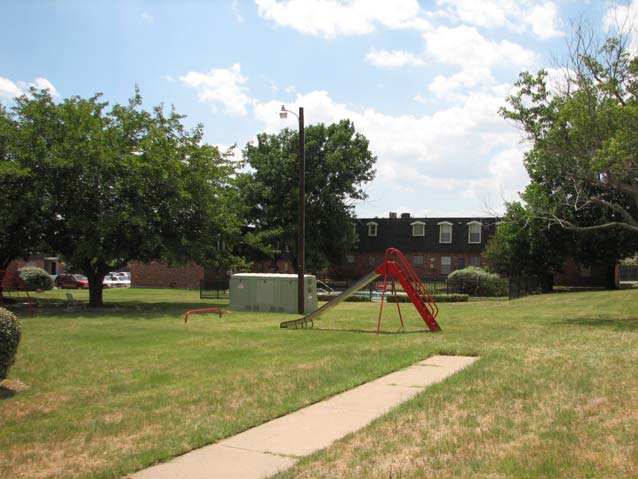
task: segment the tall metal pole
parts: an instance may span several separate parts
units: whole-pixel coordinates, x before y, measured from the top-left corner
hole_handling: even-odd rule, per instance
[[[299,172],[298,170],[299,184],[298,215],[298,244],[297,253],[298,265],[297,269],[298,273],[298,314],[304,314],[305,310],[304,306],[305,286],[304,282],[305,268],[305,142],[304,119],[304,112],[303,107],[299,107]]]

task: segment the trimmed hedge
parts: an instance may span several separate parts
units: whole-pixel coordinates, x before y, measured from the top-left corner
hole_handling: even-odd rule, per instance
[[[468,294],[440,294],[438,295],[432,295],[433,300],[438,303],[447,302],[466,302],[470,299]],[[397,293],[397,298],[399,303],[407,303],[412,302],[406,293]],[[395,299],[393,295],[389,293],[386,293],[386,301],[390,303],[394,303]]]
[[[41,290],[51,290],[53,287],[53,281],[50,275],[44,270],[42,268],[27,266],[18,270],[18,276],[24,281],[26,289],[30,291]]]
[[[0,307],[0,380],[6,379],[9,369],[13,365],[21,337],[20,325],[18,319],[11,311]]]
[[[345,302],[370,302],[370,297],[368,296],[357,296],[353,295],[345,300]],[[318,294],[317,296],[317,300],[320,301],[329,301],[337,297],[337,295],[323,294]]]

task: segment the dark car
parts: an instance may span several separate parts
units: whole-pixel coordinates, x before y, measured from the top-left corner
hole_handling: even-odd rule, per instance
[[[67,288],[74,289],[81,289],[88,288],[89,286],[88,280],[85,276],[77,274],[63,274],[57,276],[54,282],[55,286],[61,289]]]

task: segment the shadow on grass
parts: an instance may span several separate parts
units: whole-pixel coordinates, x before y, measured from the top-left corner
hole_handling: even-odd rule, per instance
[[[53,314],[57,315],[80,316],[121,317],[127,317],[127,319],[134,319],[147,320],[155,318],[159,315],[175,315],[183,318],[188,310],[215,307],[222,309],[222,311],[228,309],[228,303],[211,300],[205,304],[189,302],[156,302],[152,303],[140,301],[120,302],[106,303],[103,307],[97,308],[90,308],[86,302],[79,302],[78,306],[74,309],[69,309],[66,302],[48,302],[45,304],[40,304],[34,309],[37,315],[42,316]]]
[[[11,398],[17,394],[17,391],[14,390],[3,386],[0,386],[0,400],[3,400]]]
[[[618,331],[629,332],[638,332],[638,318],[602,319],[604,318],[579,318],[577,319],[568,319],[556,324],[565,324],[577,326],[605,328],[612,328]]]

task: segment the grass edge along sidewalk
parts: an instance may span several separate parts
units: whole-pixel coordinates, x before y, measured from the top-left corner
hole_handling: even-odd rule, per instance
[[[129,476],[132,479],[177,479],[186,477],[190,479],[220,478],[227,479],[257,479],[266,477],[291,466],[297,458],[310,454],[324,448],[339,439],[360,429],[401,403],[412,398],[427,387],[444,379],[477,361],[478,357],[456,356],[433,356],[405,369],[395,372],[282,417],[273,420],[215,444],[190,452],[170,462],[158,465]]]

